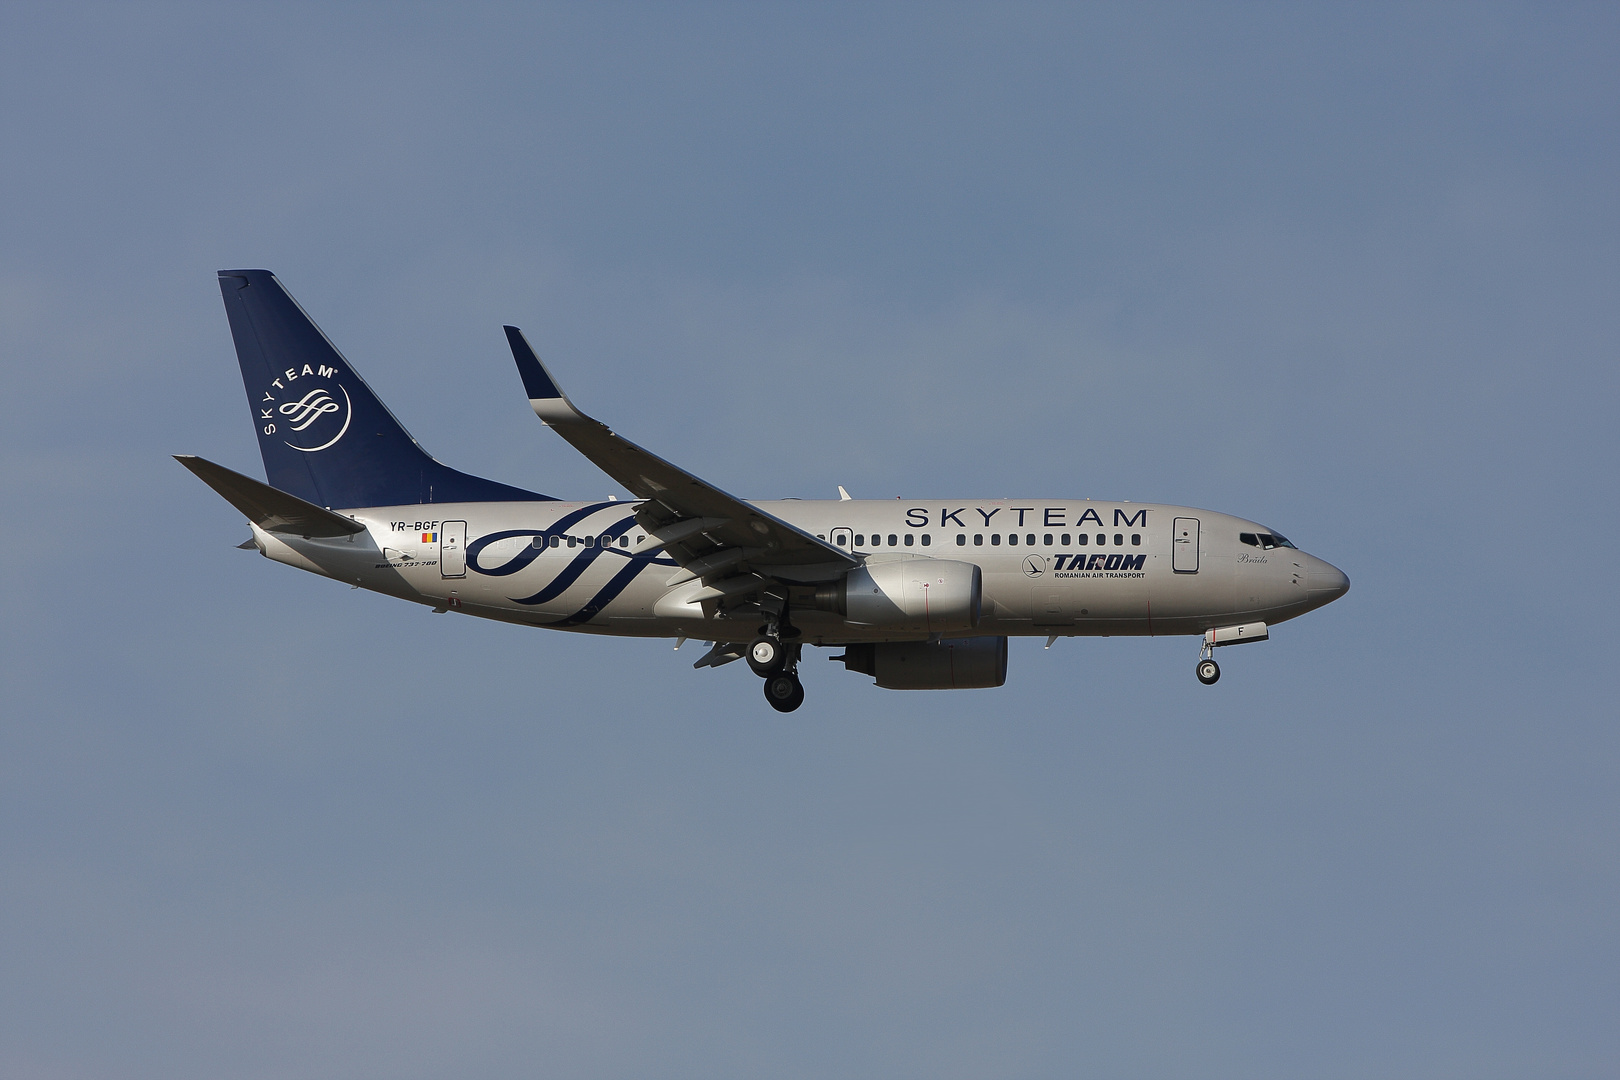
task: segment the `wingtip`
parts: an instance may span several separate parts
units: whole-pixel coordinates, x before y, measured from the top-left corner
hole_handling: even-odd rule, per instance
[[[531,401],[564,398],[563,394],[546,371],[537,354],[518,327],[506,325],[504,330],[526,392]]]

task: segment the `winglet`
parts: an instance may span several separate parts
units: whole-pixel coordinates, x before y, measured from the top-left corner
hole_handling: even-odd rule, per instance
[[[507,324],[504,329],[526,392],[535,413],[548,424],[560,421],[588,419],[575,408],[553,379],[519,328]]]

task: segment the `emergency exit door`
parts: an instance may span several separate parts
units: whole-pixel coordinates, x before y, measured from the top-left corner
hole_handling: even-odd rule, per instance
[[[1199,547],[1200,519],[1185,517],[1176,517],[1173,522],[1173,548],[1172,567],[1176,573],[1196,573],[1199,568]]]
[[[466,576],[466,541],[467,523],[463,521],[443,521],[440,527],[439,561],[443,578],[461,578]]]

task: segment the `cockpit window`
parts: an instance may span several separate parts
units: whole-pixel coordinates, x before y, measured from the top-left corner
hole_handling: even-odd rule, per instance
[[[1268,534],[1261,534],[1261,539],[1269,542],[1264,545],[1270,547],[1274,546],[1278,547],[1295,548],[1295,545],[1286,538],[1280,534],[1274,533]]]
[[[1240,541],[1244,544],[1250,546],[1260,546],[1260,541],[1256,534],[1244,532],[1240,534]]]

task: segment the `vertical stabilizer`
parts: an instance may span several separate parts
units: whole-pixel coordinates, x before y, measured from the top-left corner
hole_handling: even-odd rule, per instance
[[[455,471],[424,452],[269,270],[220,270],[219,279],[269,484],[318,506],[344,508],[450,502],[543,500],[549,497]]]

